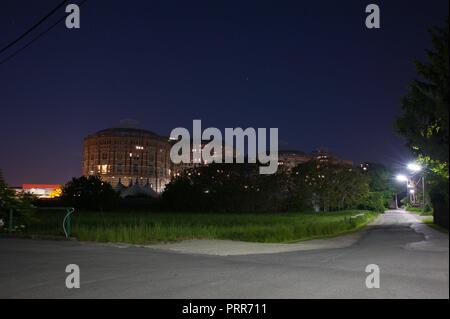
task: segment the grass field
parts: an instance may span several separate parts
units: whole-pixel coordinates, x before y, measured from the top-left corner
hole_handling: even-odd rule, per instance
[[[191,239],[223,239],[256,242],[275,243],[296,241],[317,238],[334,236],[359,229],[377,216],[377,213],[365,211],[345,211],[332,213],[282,213],[260,214],[211,214],[189,213],[107,213],[75,212],[72,218],[72,236],[83,241],[116,242],[139,244],[148,244],[160,242],[170,242]],[[25,234],[58,236],[63,235],[62,226],[63,212],[48,212],[38,211],[36,215],[36,221],[25,230]],[[355,218],[351,217],[364,212],[364,215]]]
[[[418,214],[422,216],[433,216],[433,212],[432,210],[424,212],[422,208],[412,207],[408,207],[407,206],[406,211]]]

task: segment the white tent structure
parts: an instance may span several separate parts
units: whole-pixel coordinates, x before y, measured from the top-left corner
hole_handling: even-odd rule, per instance
[[[120,178],[119,177],[119,182],[117,184],[114,188],[115,191],[119,193],[120,193],[126,189],[127,187],[123,185]]]
[[[158,197],[158,195],[152,188],[147,179],[147,181],[146,185],[142,186],[137,179],[134,185],[131,181],[129,187],[125,187],[120,183],[117,185],[121,184],[123,187],[122,189],[119,185],[120,190],[119,188],[118,193],[119,191],[121,197],[123,198],[128,197],[150,197],[154,198]],[[117,191],[117,186],[116,189]]]

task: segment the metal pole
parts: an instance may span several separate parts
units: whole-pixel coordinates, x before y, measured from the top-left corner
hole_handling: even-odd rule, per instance
[[[63,221],[63,228],[66,238],[70,238],[71,234],[71,214],[76,210],[73,208],[68,208],[66,211],[67,213],[64,218]]]
[[[71,217],[69,214],[67,221],[68,237],[72,236],[71,235]]]
[[[70,209],[67,209],[67,215],[66,224],[67,234],[67,238],[70,238],[71,234],[71,213]]]
[[[12,232],[13,228],[13,210],[14,209],[10,208],[9,213],[9,232]]]
[[[411,204],[411,195],[409,191],[409,178],[406,183],[406,201],[407,199],[406,205]],[[409,202],[408,204],[408,200],[409,198]]]

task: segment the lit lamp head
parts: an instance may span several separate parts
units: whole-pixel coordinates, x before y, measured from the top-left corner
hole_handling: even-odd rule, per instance
[[[408,177],[404,175],[400,174],[396,176],[396,180],[399,182],[408,182]]]
[[[418,165],[420,164],[413,163],[411,163],[407,165],[407,167],[410,171],[414,172],[418,172],[422,170],[422,166]]]

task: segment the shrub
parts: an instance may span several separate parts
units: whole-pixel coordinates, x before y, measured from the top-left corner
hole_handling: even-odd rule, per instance
[[[34,206],[31,204],[34,198],[32,196],[25,194],[18,194],[16,195],[14,191],[7,186],[0,173],[0,224],[3,224],[0,227],[0,231],[6,231],[10,222],[10,210],[14,211],[13,212],[13,231],[22,231],[31,224],[34,220]]]
[[[63,201],[67,205],[73,206],[78,209],[100,211],[107,210],[111,210],[117,207],[117,204],[119,197],[110,184],[101,180],[98,176],[91,176],[87,177],[83,176],[79,178],[74,178],[64,186],[62,196]]]

